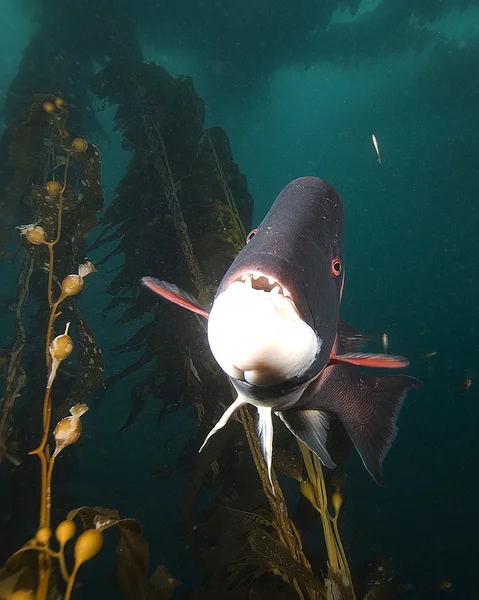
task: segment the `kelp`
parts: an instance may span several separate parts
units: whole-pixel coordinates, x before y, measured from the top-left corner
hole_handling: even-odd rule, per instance
[[[168,587],[164,583],[164,579],[167,572],[165,567],[159,566],[149,581],[147,577],[149,546],[142,533],[142,527],[139,521],[129,518],[120,518],[118,511],[97,507],[80,507],[69,512],[67,519],[72,520],[79,516],[85,530],[94,529],[101,532],[113,527],[117,528],[119,536],[117,545],[115,566],[112,581],[115,588],[128,600],[154,600],[169,597],[174,589],[180,582],[173,580]]]
[[[125,323],[149,314],[158,301],[147,292],[139,289],[139,274],[155,275],[188,285],[190,278],[194,293],[206,304],[210,302],[215,284],[243,243],[245,230],[239,211],[245,216],[249,227],[252,214],[252,200],[248,193],[245,180],[233,159],[226,134],[218,128],[204,130],[204,104],[195,92],[191,79],[187,77],[174,78],[158,65],[141,63],[125,65],[112,62],[97,75],[93,88],[100,98],[119,106],[115,118],[117,128],[123,132],[123,147],[134,150],[126,175],[117,187],[116,197],[100,221],[106,228],[92,247],[98,247],[119,237],[116,247],[110,250],[107,256],[123,254],[125,263],[110,283],[107,291],[115,297],[103,314],[124,304],[126,308],[116,322]],[[162,304],[154,313],[154,321],[140,329],[123,348],[115,348],[115,352],[139,350],[143,356],[106,381],[109,386],[152,362],[151,370],[134,389],[131,396],[132,410],[126,424],[133,423],[150,394],[163,402],[175,402],[178,397],[190,398],[200,411],[201,395],[209,382],[212,386],[218,370],[212,360],[205,362],[206,350],[203,325],[197,322],[186,328],[182,326],[185,319],[191,323],[191,318]]]
[[[29,295],[31,274],[38,277],[42,271],[47,273],[50,301],[53,289],[58,290],[61,281],[77,267],[86,235],[94,224],[103,205],[103,194],[100,181],[101,162],[98,150],[94,145],[71,140],[65,129],[68,117],[68,108],[63,99],[48,95],[35,95],[15,126],[10,136],[12,157],[19,157],[25,140],[30,141],[26,148],[25,160],[11,160],[11,179],[5,194],[7,206],[19,212],[33,224],[22,228],[22,243],[29,256],[20,272],[16,310],[17,331],[7,374],[8,385],[0,410],[0,462],[2,457],[12,417],[15,399],[20,392],[19,385],[25,378],[21,367],[22,355],[27,338],[23,321],[23,311]],[[75,297],[65,297],[64,313],[79,332],[80,342],[77,358],[77,377],[69,399],[74,403],[81,402],[92,388],[102,385],[103,364],[100,351],[91,332],[75,306]],[[36,231],[41,232],[45,240],[55,240],[55,269],[53,270],[53,244],[29,241],[29,235],[34,235]],[[39,321],[45,310],[44,300],[39,298],[40,304],[36,311]],[[42,184],[32,183],[32,178],[41,178]],[[33,345],[29,338],[29,348]],[[36,150],[32,145],[38,143]],[[68,411],[69,403],[63,413]]]
[[[147,580],[148,544],[143,537],[140,523],[133,519],[121,519],[116,511],[84,507],[72,511],[52,531],[52,476],[57,457],[66,448],[77,442],[82,432],[81,418],[88,408],[83,402],[93,388],[102,385],[103,362],[100,348],[73,300],[83,290],[85,277],[96,270],[89,261],[79,265],[77,273],[67,273],[78,260],[84,239],[96,220],[103,198],[100,176],[100,158],[98,149],[81,138],[70,139],[64,132],[67,116],[67,106],[62,98],[37,98],[33,99],[28,118],[21,124],[28,126],[38,106],[49,115],[46,162],[43,166],[46,183],[33,186],[27,206],[31,209],[33,223],[19,227],[23,243],[28,255],[20,275],[17,308],[17,334],[13,350],[2,350],[2,363],[7,372],[7,392],[14,400],[21,388],[20,381],[24,373],[21,367],[21,355],[28,339],[22,318],[29,291],[29,280],[34,269],[43,274],[49,311],[44,315],[46,321],[44,346],[47,380],[44,392],[41,438],[36,448],[28,454],[38,456],[40,464],[40,512],[36,534],[9,558],[0,574],[0,599],[29,597],[34,593],[37,600],[52,598],[70,600],[78,572],[82,564],[96,556],[103,544],[102,532],[115,525],[119,531],[116,566],[113,581],[118,590],[129,600],[159,600],[170,597],[178,582],[170,577],[165,583],[166,569],[158,567],[151,581]],[[74,382],[65,398],[56,408],[60,412],[70,405],[69,415],[61,419],[51,432],[53,405],[53,389],[63,361],[71,356],[75,346],[70,333],[73,322],[79,342]],[[2,403],[0,418],[2,436],[0,450],[4,452],[14,403],[6,395]],[[81,518],[86,530],[75,538],[73,552],[75,561],[69,565],[64,547],[76,536],[74,519],[77,515]],[[55,335],[60,318],[67,321],[62,334]],[[54,447],[49,446],[53,436]],[[57,167],[61,176],[57,179]]]

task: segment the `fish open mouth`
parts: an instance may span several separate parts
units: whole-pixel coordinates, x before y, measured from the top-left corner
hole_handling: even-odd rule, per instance
[[[263,386],[274,385],[300,375],[310,366],[320,348],[321,344],[312,328],[303,320],[287,288],[273,276],[256,271],[248,271],[237,277],[216,299],[210,313],[208,324],[208,340],[213,354],[223,370],[235,379],[246,381],[254,385]]]
[[[267,275],[257,271],[251,271],[243,274],[234,281],[244,282],[253,289],[260,290],[270,293],[278,293],[289,299],[292,302],[291,294],[284,285],[281,284],[275,277]]]

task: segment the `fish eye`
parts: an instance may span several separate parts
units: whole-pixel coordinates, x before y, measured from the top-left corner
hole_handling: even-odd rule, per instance
[[[248,234],[246,239],[246,243],[249,243],[254,236],[255,236],[258,230],[255,228]]]
[[[341,260],[338,258],[340,257],[336,257],[332,260],[331,265],[331,270],[333,278],[334,278],[340,275],[342,271],[342,265]]]

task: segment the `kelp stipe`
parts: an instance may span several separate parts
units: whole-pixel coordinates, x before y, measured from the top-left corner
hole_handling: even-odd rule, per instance
[[[334,598],[338,597],[344,600],[356,600],[350,569],[339,531],[338,520],[343,501],[339,480],[335,486],[335,490],[330,498],[333,510],[333,515],[329,509],[329,502],[323,468],[319,458],[303,444],[298,442],[303,457],[308,479],[300,483],[301,492],[319,513],[321,520],[324,536],[328,560],[328,573],[326,581],[326,590],[330,592],[333,588],[337,588],[336,595],[331,596]]]

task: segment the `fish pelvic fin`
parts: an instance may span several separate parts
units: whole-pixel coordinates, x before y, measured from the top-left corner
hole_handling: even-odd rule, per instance
[[[229,419],[239,407],[246,403],[246,400],[241,398],[237,398],[225,411],[222,416],[213,428],[209,433],[206,438],[199,450],[200,453],[209,441],[209,440],[215,433],[226,425]]]
[[[374,342],[374,339],[368,335],[359,331],[341,319],[338,321],[338,345],[340,353],[358,352],[363,349],[365,345],[371,342]]]
[[[335,414],[342,423],[356,448],[366,469],[377,483],[382,485],[382,468],[384,460],[398,432],[396,423],[405,398],[409,389],[422,387],[421,381],[407,375],[385,376],[374,376],[364,375],[356,368],[346,365],[336,365],[327,367],[323,381],[319,383],[317,389],[307,404],[308,408],[318,406]]]
[[[151,277],[143,277],[141,281],[143,285],[160,296],[176,304],[208,319],[209,315],[208,311],[200,304],[198,300],[174,284]]]
[[[269,407],[257,407],[258,413],[258,423],[257,425],[258,435],[264,459],[266,463],[269,481],[274,494],[275,496],[275,490],[272,477],[272,467],[273,445],[273,432],[272,409]]]
[[[329,429],[329,418],[326,413],[318,410],[290,410],[277,413],[286,426],[295,436],[299,440],[311,450],[320,460],[323,465],[330,469],[334,469],[336,465],[331,458],[326,446],[327,437]]]

